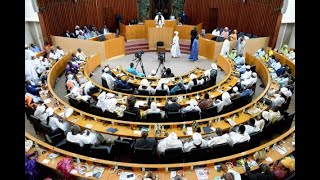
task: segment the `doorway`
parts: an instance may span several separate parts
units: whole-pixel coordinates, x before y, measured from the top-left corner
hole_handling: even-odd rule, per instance
[[[209,20],[208,27],[206,31],[207,32],[209,33],[213,31],[218,25],[218,8],[210,8],[209,11]]]

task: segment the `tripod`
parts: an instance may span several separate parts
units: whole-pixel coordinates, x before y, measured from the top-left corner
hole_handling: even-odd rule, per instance
[[[158,67],[156,71],[156,75],[158,71],[161,66],[162,66],[162,69],[166,69],[165,65],[164,67],[164,63],[161,59],[158,66]]]
[[[137,60],[137,65],[136,63],[135,69],[135,71],[138,65],[139,63],[140,65],[143,73],[146,77],[146,74],[144,68],[143,63],[141,59],[142,58],[135,58],[133,61]]]

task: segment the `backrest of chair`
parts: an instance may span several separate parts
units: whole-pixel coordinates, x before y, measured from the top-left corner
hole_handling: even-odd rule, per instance
[[[163,122],[161,115],[161,113],[147,113],[146,116],[146,121],[149,122]]]
[[[191,91],[194,92],[202,90],[203,88],[201,84],[196,85],[192,86]]]
[[[210,158],[216,158],[230,155],[231,153],[231,148],[228,142],[226,143],[225,143],[214,145],[210,147]]]
[[[138,90],[139,94],[140,95],[144,95],[149,96],[150,95],[149,91],[145,90]]]
[[[175,95],[182,94],[186,94],[187,91],[185,90],[177,90],[175,93]]]
[[[120,89],[120,91],[124,93],[133,94],[133,89]]]
[[[250,38],[252,37],[252,34],[248,33],[245,34],[245,35]]]
[[[206,117],[212,117],[216,115],[217,113],[217,106],[212,106],[202,111],[208,116]]]
[[[105,159],[109,159],[109,156],[111,147],[107,146],[98,146],[92,145],[90,148],[90,156],[96,158],[103,159],[107,160]]]
[[[200,116],[200,112],[198,111],[189,111],[185,113],[185,120],[197,120],[201,118]]]
[[[249,141],[245,141],[243,142],[234,144],[232,148],[232,149],[234,153],[238,153],[241,152],[246,151],[250,144]]]
[[[167,112],[167,121],[174,122],[176,122],[181,121],[182,117],[182,113],[180,112]]]
[[[261,137],[261,133],[262,135],[261,131],[256,131],[258,132],[254,132],[250,134],[248,135],[250,135],[250,139],[249,144],[250,142],[250,147],[252,148],[256,147],[260,145]]]
[[[122,112],[124,113],[123,116],[122,120],[123,119],[130,121],[135,121],[137,119],[137,115],[134,113],[126,111]]]
[[[252,35],[252,38],[258,38],[258,36],[256,35]]]
[[[166,90],[156,90],[155,95],[156,96],[163,96],[168,95],[168,91]]]
[[[71,97],[69,97],[68,100],[70,105],[74,107],[77,107],[79,103],[78,100],[75,99]]]
[[[116,113],[111,113],[110,111],[106,110],[102,113],[102,116],[107,118],[114,119],[118,119],[118,117]]]
[[[229,112],[230,112],[233,107],[233,103],[231,104],[230,104],[226,106],[222,107],[224,108],[219,112],[219,114],[223,114]]]
[[[218,36],[216,40],[216,42],[222,42],[226,39],[224,37],[220,36]]]
[[[208,158],[210,148],[208,147],[202,147],[200,148],[195,148],[191,149],[190,153],[189,151],[189,156],[188,158],[189,162],[199,161],[206,160],[207,160],[207,156]]]
[[[91,105],[90,108],[90,113],[98,116],[103,116],[103,113],[101,108],[95,105]]]
[[[102,86],[106,88],[109,88],[107,82],[104,78],[101,78]]]
[[[143,148],[135,147],[134,149],[134,153],[135,161],[138,163],[147,163],[147,164],[155,162],[154,161],[154,149],[152,148]]]
[[[174,148],[166,149],[164,153],[163,152],[163,156],[164,157],[160,158],[164,160],[164,163],[182,163],[184,159],[183,158],[184,153],[181,147],[177,148]]]
[[[160,46],[164,46],[164,42],[162,41],[158,41],[157,43],[157,47]]]
[[[77,108],[84,111],[88,112],[90,108],[90,103],[81,99],[78,104],[78,107]]]
[[[116,140],[114,142],[115,147],[119,153],[129,153],[131,148],[131,147],[130,143],[126,141]]]

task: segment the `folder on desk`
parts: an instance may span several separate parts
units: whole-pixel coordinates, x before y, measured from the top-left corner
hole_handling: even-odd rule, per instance
[[[207,126],[205,127],[203,127],[203,131],[206,133],[210,133],[214,131],[209,127]]]
[[[114,133],[118,131],[118,129],[114,128],[109,128],[105,131],[109,132]]]

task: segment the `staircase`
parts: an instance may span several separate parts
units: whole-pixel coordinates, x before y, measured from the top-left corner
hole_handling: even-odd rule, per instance
[[[148,41],[145,39],[141,39],[143,40],[138,40],[125,42],[125,53],[126,55],[131,54],[133,54],[140,51],[148,52],[155,51],[153,50],[149,50],[149,48]],[[181,53],[189,54],[190,52],[189,47],[190,49],[190,40],[180,40],[179,44],[180,46]]]

